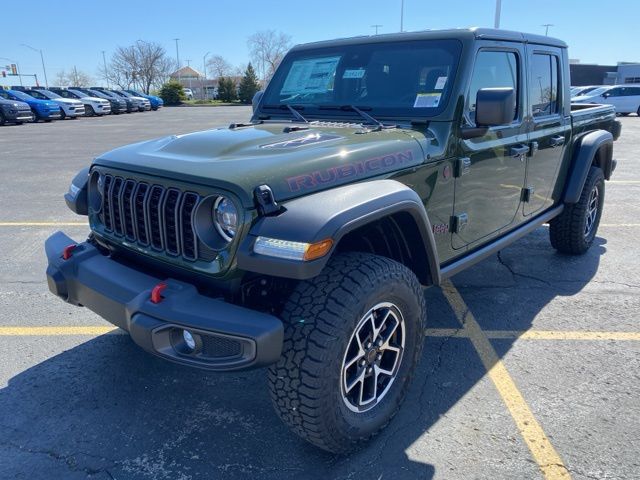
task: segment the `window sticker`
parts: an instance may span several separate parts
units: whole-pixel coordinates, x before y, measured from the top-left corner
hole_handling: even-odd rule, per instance
[[[326,93],[333,81],[336,69],[341,57],[339,56],[334,56],[295,61],[293,63],[282,88],[281,95],[305,94],[310,93]]]
[[[363,69],[348,69],[344,71],[342,79],[358,79],[363,78],[366,71]]]
[[[447,78],[446,76],[440,76],[442,77],[438,77],[438,78],[435,85],[434,90],[443,90],[446,84]]]
[[[434,108],[438,106],[442,95],[441,93],[418,93],[415,100],[413,107],[416,108]]]

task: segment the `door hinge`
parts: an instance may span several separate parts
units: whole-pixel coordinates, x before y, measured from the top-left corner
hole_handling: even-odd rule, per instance
[[[530,187],[523,188],[521,194],[521,200],[526,203],[530,202],[533,196],[535,191],[534,187],[528,186]]]
[[[470,172],[471,164],[471,159],[467,157],[459,158],[455,161],[454,173],[454,177],[458,178]]]
[[[468,223],[468,216],[466,213],[462,213],[451,217],[451,231],[454,233],[461,233],[466,227]]]

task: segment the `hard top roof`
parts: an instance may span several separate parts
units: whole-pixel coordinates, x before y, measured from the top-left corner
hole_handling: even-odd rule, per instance
[[[567,44],[563,41],[552,37],[506,30],[473,27],[462,29],[429,30],[414,32],[407,32],[362,36],[314,42],[305,44],[296,45],[292,50],[301,50],[348,45],[375,43],[382,43],[412,40],[447,39],[480,39],[532,43],[566,48]]]

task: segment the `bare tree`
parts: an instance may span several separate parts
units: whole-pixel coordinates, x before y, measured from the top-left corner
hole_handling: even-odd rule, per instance
[[[214,55],[207,60],[207,66],[208,72],[211,72],[211,77],[215,78],[219,78],[224,76],[228,76],[232,70],[232,66],[226,59],[219,55]]]
[[[174,67],[173,61],[169,59],[164,48],[156,43],[139,40],[134,44],[127,47],[118,47],[112,56],[106,71],[102,68],[100,72],[101,76],[110,82],[124,89],[133,87],[140,88],[147,94],[152,86],[158,86],[165,82]]]
[[[291,36],[284,33],[273,30],[266,30],[255,33],[248,38],[247,42],[252,62],[259,70],[264,84],[266,84],[273,74],[284,56],[291,46]]]
[[[93,83],[93,78],[89,75],[83,71],[79,70],[74,66],[72,70],[67,73],[65,70],[60,71],[56,73],[55,79],[56,85],[61,86],[71,86],[86,87]]]

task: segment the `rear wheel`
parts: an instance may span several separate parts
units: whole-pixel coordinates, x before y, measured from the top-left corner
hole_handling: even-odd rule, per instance
[[[0,110],[0,126],[4,126],[6,124],[6,120],[4,115]]]
[[[421,354],[426,315],[423,291],[415,275],[405,266],[387,258],[363,253],[347,253],[333,258],[318,277],[298,284],[284,308],[282,318],[285,325],[285,336],[282,357],[269,370],[268,376],[271,396],[277,414],[296,434],[318,447],[331,452],[342,453],[350,451],[382,430],[397,412],[406,394]]]
[[[592,166],[585,182],[579,201],[574,204],[566,204],[561,215],[551,220],[549,229],[551,243],[554,248],[563,253],[578,255],[586,252],[592,245],[598,228],[603,209],[605,189],[603,171],[598,167]]]

